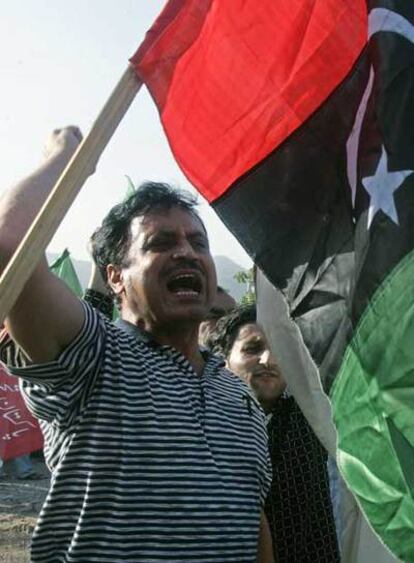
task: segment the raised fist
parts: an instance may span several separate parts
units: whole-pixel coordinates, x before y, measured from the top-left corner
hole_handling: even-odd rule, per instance
[[[44,149],[44,156],[46,160],[58,154],[67,154],[68,158],[72,156],[82,140],[82,134],[79,128],[75,126],[70,126],[54,130],[47,140]]]

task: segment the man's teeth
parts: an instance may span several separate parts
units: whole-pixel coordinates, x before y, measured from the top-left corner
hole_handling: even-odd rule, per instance
[[[190,274],[183,274],[175,277],[174,280],[178,280],[187,279],[195,280],[196,279],[194,275]]]
[[[200,294],[201,290],[201,283],[197,276],[193,274],[179,274],[171,279],[169,283],[167,284],[169,288],[174,294],[182,296],[192,296]]]

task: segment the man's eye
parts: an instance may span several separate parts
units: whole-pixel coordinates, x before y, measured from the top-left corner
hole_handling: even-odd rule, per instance
[[[261,352],[262,348],[260,345],[249,345],[251,346],[244,347],[243,350],[246,354],[256,354],[260,352]]]
[[[194,249],[199,250],[204,250],[208,249],[208,244],[206,240],[202,239],[197,239],[192,241],[192,245]]]
[[[171,247],[172,243],[170,240],[164,239],[156,239],[154,240],[153,240],[148,243],[146,248],[147,250],[158,251],[168,250]]]

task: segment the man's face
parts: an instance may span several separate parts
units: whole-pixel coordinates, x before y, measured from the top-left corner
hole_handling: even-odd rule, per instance
[[[122,317],[133,322],[144,321],[145,329],[150,330],[168,328],[174,323],[183,323],[198,324],[206,315],[215,296],[216,286],[216,274],[205,230],[200,220],[192,213],[179,208],[173,208],[166,211],[157,212],[134,218],[130,224],[131,241],[127,257],[128,266],[121,269],[121,283],[114,289],[120,293],[122,302]]]
[[[227,364],[230,370],[243,379],[251,386],[260,403],[271,404],[278,399],[286,387],[286,383],[282,376],[278,366],[271,354],[267,340],[260,326],[255,323],[249,323],[240,328],[227,360]]]

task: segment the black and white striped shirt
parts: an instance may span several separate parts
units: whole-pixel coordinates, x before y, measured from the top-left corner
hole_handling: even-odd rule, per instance
[[[51,488],[41,512],[32,543],[32,563],[51,563],[70,562],[135,562],[254,563],[256,559],[260,512],[270,484],[270,471],[264,415],[243,382],[224,368],[221,360],[210,355],[202,375],[198,376],[184,356],[172,348],[140,339],[107,321],[86,304],[86,319],[80,334],[56,361],[45,364],[10,368],[11,373],[23,378],[22,387],[29,408],[40,420],[45,437],[45,456],[52,473]],[[8,356],[5,347],[1,357]]]

